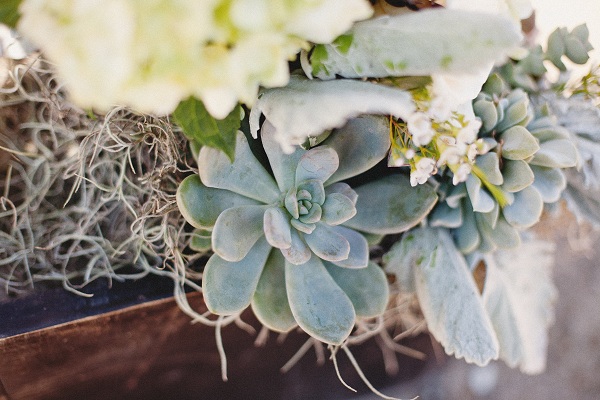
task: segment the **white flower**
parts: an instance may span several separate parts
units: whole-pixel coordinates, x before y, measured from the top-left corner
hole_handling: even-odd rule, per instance
[[[424,157],[419,160],[415,165],[415,170],[411,171],[410,180],[411,186],[416,186],[419,184],[424,184],[430,176],[434,173],[436,164],[435,160],[428,158]]]
[[[259,86],[270,87],[286,85],[289,79],[287,62],[311,41],[328,43],[347,30],[354,21],[370,17],[372,10],[367,0],[85,0],[23,0],[20,9],[22,16],[18,27],[22,34],[35,42],[56,65],[58,74],[75,102],[82,106],[106,110],[117,104],[129,105],[141,111],[162,114],[171,113],[180,101],[190,96],[201,98],[211,114],[218,118],[224,118],[239,100],[251,105],[256,97]]]
[[[472,167],[471,165],[467,163],[463,163],[454,171],[453,182],[454,185],[458,185],[459,183],[464,182],[466,181],[470,173],[471,173]]]
[[[459,164],[465,155],[464,146],[459,147],[457,146],[447,146],[441,153],[439,157],[437,165],[440,167],[444,165],[452,165]]]
[[[431,141],[435,134],[430,118],[424,113],[420,112],[415,112],[408,118],[407,123],[408,130],[412,137],[413,144],[418,147],[427,145]]]
[[[466,126],[460,128],[456,136],[457,142],[465,144],[470,144],[474,142],[477,138],[478,133],[482,125],[481,119],[476,118],[468,121]]]

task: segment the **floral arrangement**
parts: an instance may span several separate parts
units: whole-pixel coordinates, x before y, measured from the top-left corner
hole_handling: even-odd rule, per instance
[[[69,291],[82,292],[72,279],[139,277],[147,272],[168,275],[176,281],[176,297],[184,312],[219,331],[249,308],[269,331],[286,332],[298,328],[310,335],[310,342],[326,344],[334,356],[340,348],[354,361],[348,346],[379,334],[394,346],[388,327],[399,324],[398,302],[416,298],[429,331],[448,353],[482,366],[498,358],[526,373],[542,373],[555,293],[551,278],[553,246],[534,237],[529,230],[562,199],[579,219],[600,227],[600,112],[598,108],[598,71],[594,68],[578,85],[565,83],[569,71],[564,61],[587,64],[591,47],[585,25],[553,32],[546,46],[526,44],[520,23],[534,12],[527,0],[448,1],[334,0],[86,1],[11,0],[0,6],[0,21],[17,28],[2,35],[5,72],[0,71],[5,109],[17,103],[31,107],[21,128],[34,139],[2,139],[4,149],[18,158],[18,178],[4,176],[4,186],[24,184],[24,196],[2,196],[2,237],[1,280],[9,290],[18,290],[37,280],[60,280]],[[59,172],[74,183],[61,211],[47,205],[49,197],[58,195],[56,177]],[[191,309],[182,290],[185,284],[201,292],[209,313]],[[122,217],[129,224],[114,233],[106,223]],[[139,272],[125,276],[116,270],[133,264]],[[45,230],[54,219],[78,222]],[[562,71],[557,81],[548,79],[548,67]],[[85,271],[73,271],[73,262],[85,259]],[[52,132],[52,145],[44,144],[43,132]],[[48,265],[62,263],[59,273]],[[36,221],[34,211],[46,213]]]

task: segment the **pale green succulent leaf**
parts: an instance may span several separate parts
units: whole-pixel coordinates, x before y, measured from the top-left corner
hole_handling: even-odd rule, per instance
[[[477,177],[471,174],[468,178],[466,182],[466,186],[467,190],[471,203],[473,207],[473,211],[477,212],[486,213],[492,211],[495,205],[495,201],[491,195],[483,188],[481,180]]]
[[[250,304],[256,288],[262,271],[272,248],[263,237],[254,245],[245,258],[237,262],[230,262],[223,259],[216,254],[211,256],[204,269],[202,280],[202,290],[205,303],[211,313],[222,315],[228,315],[240,312]]]
[[[353,205],[356,205],[357,200],[358,196],[354,190],[346,183],[342,182],[337,182],[332,184],[325,187],[325,192],[327,197],[333,193],[337,193],[341,194],[350,199]]]
[[[500,139],[503,141],[502,148],[502,157],[511,160],[523,160],[534,155],[540,148],[538,141],[527,129],[521,126],[513,126],[505,131],[500,135]]]
[[[229,208],[245,205],[256,205],[261,203],[256,201],[229,191],[220,189],[210,188],[202,184],[198,175],[192,175],[185,178],[178,187],[176,197],[178,208],[188,223],[197,228],[212,228],[220,214],[225,210]]]
[[[405,231],[419,223],[433,208],[438,199],[434,189],[427,184],[411,187],[409,179],[402,175],[392,175],[354,188],[359,197],[356,204],[357,215],[343,224],[353,229],[370,233],[383,234],[399,233]]]
[[[530,162],[530,164],[544,167],[557,168],[565,168],[574,167],[577,162],[578,156],[576,148],[571,140],[560,139],[558,140],[552,140],[542,143],[539,150]]]
[[[533,185],[541,195],[544,203],[553,203],[559,200],[564,189],[566,188],[567,184],[566,178],[563,172],[557,168],[551,168],[541,167],[533,165],[531,169],[535,175],[535,179]]]
[[[326,146],[321,146],[312,149],[303,154],[299,161],[296,170],[295,181],[298,185],[301,182],[308,180],[316,180],[323,182],[327,181],[337,169],[339,165],[339,160],[338,155],[335,150]]]
[[[495,106],[493,102],[489,100],[485,99],[481,99],[474,102],[473,108],[475,115],[479,117],[482,121],[483,128],[485,132],[490,132],[496,125],[498,121],[498,114]]]
[[[276,181],[281,192],[285,192],[295,185],[296,168],[300,159],[307,151],[298,146],[294,146],[291,153],[287,154],[281,151],[281,145],[277,141],[275,129],[267,119],[261,127],[261,139]]]
[[[565,38],[565,55],[572,61],[577,64],[585,64],[589,59],[588,51],[585,45],[577,38],[573,36],[568,36],[570,37]]]
[[[195,229],[192,235],[189,246],[193,250],[199,252],[206,252],[212,250],[211,237],[211,231],[203,229]]]
[[[261,275],[251,302],[252,309],[257,318],[263,325],[276,332],[287,332],[297,325],[293,315],[288,300],[285,282],[285,259],[281,253],[275,250],[270,253]]]
[[[363,116],[351,120],[341,128],[337,129],[324,143],[327,146],[334,149],[339,156],[339,166],[327,182],[328,184],[350,178],[366,171],[370,169],[386,157],[391,144],[389,134],[389,123],[388,118],[381,116]]]
[[[503,209],[503,214],[507,221],[513,226],[520,229],[528,228],[539,222],[543,209],[543,200],[541,195],[538,190],[531,186],[530,186],[514,194],[514,202]]]
[[[200,152],[198,163],[199,174],[203,183],[207,186],[231,191],[264,203],[272,203],[278,200],[280,193],[277,184],[252,153],[246,138],[242,132],[238,132],[236,146],[234,163],[233,164],[223,152],[209,147],[203,147]]]
[[[429,217],[429,225],[433,227],[456,228],[462,225],[463,220],[461,208],[451,208],[446,201],[437,205],[432,212]]]
[[[324,203],[323,204],[323,209],[322,220],[329,225],[338,225],[348,220],[356,215],[356,209],[353,201],[342,193],[332,193],[327,195]]]
[[[511,127],[521,124],[528,116],[528,99],[523,99],[525,100],[515,102],[515,103],[508,106],[504,111],[504,115],[498,120],[500,121],[496,127],[497,131],[501,132],[506,130]]]
[[[500,170],[500,166],[499,159],[497,154],[493,152],[489,152],[476,158],[476,164],[481,170],[484,174],[486,178],[491,184],[496,185],[501,185],[503,182],[503,176]]]
[[[454,237],[456,241],[457,248],[463,253],[466,254],[471,253],[477,249],[482,241],[481,236],[478,230],[472,206],[469,202],[465,202],[462,209],[463,213],[463,224],[454,231]]]
[[[357,316],[366,318],[375,317],[382,315],[386,308],[389,298],[389,291],[387,278],[381,267],[370,261],[367,267],[357,270],[344,268],[325,262],[324,264],[327,270],[339,287],[344,291],[351,301]]]
[[[281,252],[289,263],[296,265],[300,265],[306,263],[310,258],[312,253],[310,249],[296,229],[291,229],[291,239],[292,239],[290,248],[285,249],[281,249]]]
[[[320,258],[327,261],[339,261],[347,259],[350,253],[350,244],[346,238],[346,237],[337,232],[331,227],[321,222],[319,222],[312,233],[303,235],[306,243],[314,253]]]
[[[319,45],[311,60],[313,75],[323,79],[333,79],[337,75],[349,78],[427,75],[443,72],[453,72],[470,73],[504,59],[510,50],[518,46],[522,36],[509,20],[495,15],[444,9],[437,9],[414,13],[392,16],[385,16],[356,23],[349,33],[353,38],[352,43],[343,53],[334,45]]]
[[[289,219],[289,214],[280,208],[278,207],[271,207],[266,210],[263,217],[264,231],[267,240],[273,247],[285,249],[291,247],[292,240],[291,235],[291,230],[292,228]]]
[[[264,234],[263,226],[264,214],[268,207],[264,205],[249,205],[230,208],[222,212],[218,218],[213,229],[212,238],[212,246],[215,253],[225,260],[232,262],[236,262],[242,260],[254,245]]]
[[[296,266],[286,261],[285,270],[286,285],[289,303],[294,317],[299,326],[311,336],[323,342],[336,345],[343,343],[353,329],[356,316],[352,302],[327,271],[320,259],[314,255],[304,264]]]
[[[490,240],[500,249],[510,249],[518,247],[521,243],[521,237],[519,231],[507,222],[503,216],[500,216],[496,225],[490,232],[488,232]]]
[[[348,242],[350,246],[350,251],[347,258],[339,261],[333,261],[332,263],[340,267],[356,269],[364,268],[367,266],[369,259],[369,246],[367,241],[361,233],[343,226],[334,226],[330,228],[335,232],[343,236]]]
[[[502,172],[504,180],[502,188],[509,192],[517,192],[532,184],[534,181],[534,173],[528,163],[522,160],[504,160]]]
[[[297,187],[298,191],[303,190],[308,191],[311,195],[311,201],[320,205],[324,204],[326,197],[325,190],[323,185],[323,181],[318,179],[309,179],[309,180],[298,182]]]

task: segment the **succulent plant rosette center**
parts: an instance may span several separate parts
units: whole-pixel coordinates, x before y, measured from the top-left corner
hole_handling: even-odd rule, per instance
[[[343,181],[369,170],[387,156],[390,145],[386,118],[369,116],[354,119],[335,131],[320,145],[307,150],[296,146],[290,154],[284,153],[276,140],[273,128],[267,120],[261,128],[261,140],[273,174],[268,172],[251,151],[245,134],[238,132],[234,162],[218,150],[206,147],[201,149],[198,159],[199,174],[186,178],[177,192],[178,206],[188,222],[198,229],[211,231],[211,246],[214,253],[206,264],[202,281],[202,288],[206,304],[210,311],[219,315],[231,315],[239,313],[250,306],[260,322],[274,331],[285,332],[298,325],[310,335],[325,343],[341,344],[351,332],[357,318],[374,317],[384,312],[389,296],[386,277],[381,268],[369,260],[369,246],[364,234],[380,235],[405,231],[423,219],[438,200],[434,190],[429,184],[412,188],[408,179],[402,175],[391,175],[352,188]]]

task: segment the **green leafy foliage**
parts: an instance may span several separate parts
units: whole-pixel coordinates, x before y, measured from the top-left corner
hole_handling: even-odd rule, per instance
[[[2,0],[0,3],[0,22],[14,28],[19,20],[20,15],[18,10],[21,0]]]
[[[235,154],[236,134],[240,126],[241,107],[238,104],[228,116],[221,120],[216,119],[212,117],[205,107],[202,102],[195,98],[191,97],[179,103],[172,116],[176,123],[181,126],[185,135],[190,141],[199,143],[201,145],[212,147],[223,151],[232,162]]]

